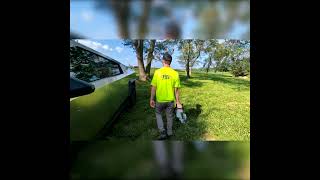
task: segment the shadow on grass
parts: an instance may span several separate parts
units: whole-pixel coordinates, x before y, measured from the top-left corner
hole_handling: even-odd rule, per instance
[[[174,134],[174,136],[172,140],[182,140],[186,141],[201,140],[212,140],[216,138],[208,135],[207,128],[206,115],[200,113],[204,112],[203,111],[201,107],[203,106],[199,104],[197,104],[193,107],[185,106],[185,108],[184,112],[186,113],[187,117],[187,123],[183,124],[178,120],[175,120],[173,128]],[[219,109],[213,108],[214,110],[218,110]],[[201,120],[199,117],[201,115]]]
[[[200,80],[211,80],[215,82],[219,82],[227,85],[234,86],[232,87],[236,90],[248,90],[250,87],[250,81],[233,77],[232,75],[215,73],[216,74],[208,73],[210,74],[203,73],[199,73],[197,72],[193,73],[189,79],[187,77],[183,72],[180,72],[180,80],[182,85],[186,87],[192,87],[190,88],[197,87],[202,87],[204,84],[205,83]]]
[[[180,81],[183,86],[188,87],[192,87],[190,88],[195,87],[199,87],[203,86],[203,82],[199,81],[192,81],[193,79],[197,80],[197,78],[194,78],[192,77],[188,79],[186,75],[184,75],[180,74]]]
[[[201,87],[203,84],[203,82],[199,81],[192,81],[188,80],[190,81],[187,80],[186,81],[182,81],[181,84],[184,86],[193,88],[194,87]]]
[[[216,81],[228,84],[235,85],[241,85],[246,87],[250,87],[250,81],[241,79],[238,79],[234,77],[222,74],[207,74],[209,75],[197,76],[197,79],[202,80],[209,80]]]
[[[200,115],[202,111],[201,107],[203,107],[199,104],[196,104],[196,108],[192,108],[187,110],[186,112],[189,118],[192,119],[197,119],[199,115]]]
[[[250,81],[248,80],[241,79],[234,77],[230,75],[222,74],[196,74],[194,77],[194,79],[201,80],[211,80],[215,82],[219,82],[224,84],[229,85],[233,87],[233,89],[240,91],[241,90],[248,90],[250,87]]]

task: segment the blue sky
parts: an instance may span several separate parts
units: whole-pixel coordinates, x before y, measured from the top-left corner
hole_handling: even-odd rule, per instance
[[[71,31],[78,33],[85,36],[91,37],[95,39],[111,39],[117,37],[117,30],[115,25],[113,16],[107,11],[100,11],[96,10],[95,5],[93,1],[73,1],[70,5],[70,25]]]

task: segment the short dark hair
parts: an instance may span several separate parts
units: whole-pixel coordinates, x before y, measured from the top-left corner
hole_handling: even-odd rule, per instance
[[[162,59],[165,61],[169,61],[171,65],[172,57],[169,53],[166,52],[166,54],[165,52]]]

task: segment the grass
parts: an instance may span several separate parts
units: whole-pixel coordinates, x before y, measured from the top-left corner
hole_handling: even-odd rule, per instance
[[[229,73],[219,73],[210,72],[207,74],[204,72],[192,72],[191,78],[187,79],[184,71],[179,71],[181,82],[181,100],[184,105],[188,120],[187,124],[182,124],[178,121],[174,121],[173,128],[174,135],[173,140],[225,140],[237,140],[250,141],[250,78],[238,78],[234,77]],[[135,106],[123,112],[106,138],[109,139],[121,139],[146,140],[157,139],[159,134],[157,127],[154,109],[150,108],[149,104],[150,92],[150,82],[145,82],[137,81],[136,85],[137,95],[137,101]],[[166,123],[165,115],[163,118]]]

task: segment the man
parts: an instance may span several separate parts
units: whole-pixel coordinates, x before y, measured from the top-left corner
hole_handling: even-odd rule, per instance
[[[177,72],[170,67],[172,61],[172,57],[168,52],[163,55],[162,61],[163,67],[155,71],[151,84],[152,85],[151,89],[150,106],[153,108],[155,108],[156,114],[157,125],[160,132],[159,140],[162,140],[172,136],[173,134],[172,130],[174,110],[174,102],[175,100],[178,108],[182,108],[180,101],[179,95],[180,81],[178,72]],[[162,112],[164,111],[166,112],[167,124],[167,129],[164,128],[164,124],[162,118]],[[154,99],[156,95],[156,100]]]

